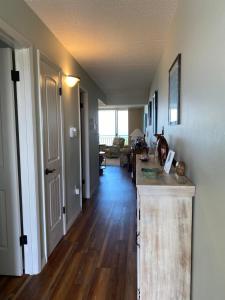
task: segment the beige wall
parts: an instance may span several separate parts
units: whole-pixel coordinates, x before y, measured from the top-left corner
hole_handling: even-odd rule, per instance
[[[33,45],[34,51],[34,60],[35,78],[37,73],[36,63],[37,59],[36,54],[36,49],[40,49],[40,51],[48,57],[51,61],[59,66],[65,74],[78,74],[81,79],[81,86],[88,92],[89,106],[89,119],[94,118],[97,122],[97,98],[104,100],[105,96],[101,90],[69,53],[65,49],[55,37],[25,3],[23,0],[0,0],[0,18],[21,34]],[[73,89],[68,89],[63,81],[63,95],[65,127],[65,145],[66,167],[66,201],[68,216],[67,223],[70,223],[80,210],[79,203],[79,197],[74,195],[74,189],[75,185],[79,186],[80,179],[79,176],[79,154],[78,139],[74,140],[69,139],[68,135],[69,127],[72,126],[78,127],[78,92],[77,87]],[[98,183],[98,138],[96,130],[90,130],[90,149],[91,171],[91,191],[94,191]],[[36,79],[35,79],[36,99],[37,101],[37,92],[38,88]]]
[[[136,128],[143,130],[143,124],[144,108],[129,108],[128,111],[128,128],[129,136]]]
[[[176,158],[186,161],[187,167],[187,174],[197,186],[197,191],[194,203],[194,219],[193,224],[194,228],[193,253],[193,295],[192,300],[220,300],[225,299],[225,240],[224,236],[225,220],[225,186],[224,181],[225,155],[225,132],[224,128],[225,98],[225,0],[214,1],[210,0],[180,0],[178,11],[169,34],[167,46],[157,70],[151,89],[151,96],[155,90],[159,90],[159,128],[165,125],[165,134],[168,139],[171,148],[176,150]],[[178,52],[182,53],[181,126],[168,126],[168,71]]]

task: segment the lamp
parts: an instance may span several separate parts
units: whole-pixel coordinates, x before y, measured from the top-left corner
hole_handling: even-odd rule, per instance
[[[65,79],[65,81],[67,85],[67,86],[72,87],[74,87],[80,80],[80,78],[76,76],[71,75],[67,75]]]
[[[131,140],[135,140],[140,137],[144,137],[144,133],[139,129],[138,128],[136,129],[130,134]]]

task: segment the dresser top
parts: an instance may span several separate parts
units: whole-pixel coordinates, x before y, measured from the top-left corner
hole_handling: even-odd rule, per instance
[[[183,189],[187,189],[194,194],[195,190],[195,186],[193,184],[187,177],[183,176],[177,176],[175,173],[174,168],[171,168],[170,174],[165,173],[165,172],[158,162],[153,158],[155,157],[150,157],[149,161],[143,163],[140,159],[141,155],[137,155],[136,158],[136,184],[137,188],[146,187],[150,187],[148,188],[154,189],[158,187],[161,189],[164,187],[168,189],[172,188],[174,190]],[[142,171],[142,168],[151,169],[160,169],[160,172],[158,176],[153,176],[147,174]]]

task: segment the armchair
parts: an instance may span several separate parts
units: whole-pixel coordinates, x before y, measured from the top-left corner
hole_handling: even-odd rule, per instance
[[[108,146],[105,151],[106,153],[106,157],[109,158],[119,158],[120,156],[120,149],[124,147],[125,140],[124,138],[116,137],[115,137],[113,141],[113,145],[112,146]]]

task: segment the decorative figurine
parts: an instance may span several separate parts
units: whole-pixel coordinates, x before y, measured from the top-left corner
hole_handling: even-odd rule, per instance
[[[185,163],[182,161],[180,161],[176,163],[176,168],[175,166],[176,174],[179,176],[184,176],[185,174]]]
[[[147,148],[147,144],[145,140],[145,134],[144,137],[138,137],[135,142],[134,145],[135,150],[143,150]]]

